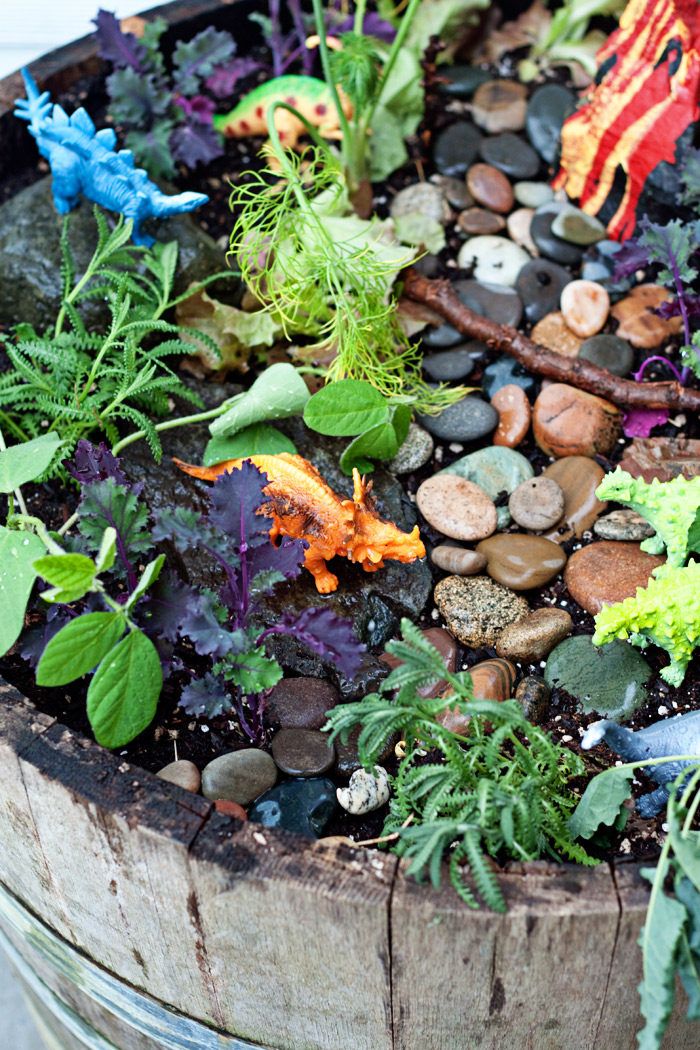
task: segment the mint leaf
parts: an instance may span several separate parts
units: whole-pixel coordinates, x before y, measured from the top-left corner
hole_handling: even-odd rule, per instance
[[[56,433],[51,432],[23,443],[0,451],[0,493],[10,493],[22,485],[39,477],[49,466],[62,442]]]
[[[134,630],[103,658],[91,682],[87,696],[87,712],[96,740],[105,747],[114,748],[127,744],[146,728],[154,717],[162,685],[162,670],[157,651],[148,637],[139,630]]]
[[[403,444],[407,437],[412,415],[412,409],[409,405],[401,404],[390,405],[391,421],[395,431],[397,440],[399,447]]]
[[[58,601],[66,603],[74,601],[82,597],[91,589],[97,570],[95,562],[84,554],[65,554],[63,555],[46,555],[36,560],[34,566],[36,573],[52,586],[54,590],[41,593],[44,599],[53,602]]]
[[[322,434],[332,436],[345,436],[360,435],[371,428],[388,421],[389,413],[386,401],[382,394],[368,382],[352,379],[342,379],[325,386],[310,398],[304,410],[304,421],[308,427]]]
[[[574,838],[590,839],[601,825],[613,826],[617,820],[624,804],[631,794],[631,787],[634,774],[633,770],[616,767],[611,767],[593,778],[588,784],[582,797],[569,821],[569,831]]]
[[[36,683],[41,686],[61,686],[81,677],[97,666],[119,641],[125,630],[125,619],[118,612],[96,612],[86,614],[74,619],[53,636],[45,648],[36,670]]]
[[[396,455],[399,445],[394,427],[391,422],[383,422],[372,427],[354,439],[343,452],[340,461],[341,469],[347,474],[351,474],[353,467],[357,466],[360,461],[364,464],[368,457],[380,460],[391,459]]]
[[[262,454],[276,454],[283,453],[296,454],[297,449],[291,440],[273,426],[265,423],[255,423],[228,437],[212,437],[205,448],[202,465],[209,466],[224,461]]]
[[[34,533],[9,530],[0,524],[0,655],[4,655],[16,642],[23,628],[26,607],[37,575],[33,564],[45,550],[44,545]]]

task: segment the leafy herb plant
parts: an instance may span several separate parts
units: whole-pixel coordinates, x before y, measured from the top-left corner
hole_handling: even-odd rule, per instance
[[[160,47],[160,39],[167,27],[167,20],[158,18],[146,23],[143,35],[140,39],[131,33],[122,31],[118,19],[106,10],[100,10],[95,20],[101,56],[113,64],[115,70],[107,79],[111,116],[126,129],[126,145],[154,177],[172,178],[176,171],[176,164],[181,163],[190,168],[212,161],[223,153],[221,139],[212,127],[212,116],[217,104],[209,96],[225,97],[233,92],[237,80],[258,68],[258,63],[250,58],[235,57],[236,45],[230,34],[208,27],[188,42],[178,41],[172,58],[172,74],[168,73]],[[210,95],[201,94],[205,86]]]
[[[583,762],[576,755],[554,743],[545,732],[527,721],[516,701],[497,702],[474,699],[468,672],[447,673],[442,657],[409,620],[402,621],[403,640],[390,643],[386,650],[402,661],[382,683],[380,690],[355,703],[341,705],[330,712],[327,726],[332,738],[346,739],[355,726],[361,726],[358,743],[361,762],[371,770],[390,737],[399,731],[405,741],[405,753],[393,782],[393,794],[383,834],[397,836],[395,851],[411,861],[409,873],[419,876],[427,870],[434,885],[440,884],[442,863],[447,860],[452,886],[469,907],[478,907],[478,899],[465,877],[471,875],[479,897],[497,912],[507,909],[489,858],[531,860],[544,856],[565,857],[583,864],[595,863],[573,838],[566,823],[576,804],[569,782],[584,772]],[[469,722],[463,735],[447,730],[437,718],[446,709],[455,709]],[[443,678],[448,684],[447,696],[425,699],[417,691]]]
[[[70,218],[64,219],[61,237],[63,300],[53,328],[39,334],[28,324],[17,325],[13,336],[0,336],[11,367],[0,375],[0,425],[8,436],[23,441],[43,433],[57,434],[62,444],[62,456],[69,455],[81,438],[94,434],[104,434],[111,443],[118,442],[120,422],[138,427],[156,456],[161,455],[160,439],[152,418],[169,414],[172,395],[194,404],[200,403],[165,362],[172,355],[197,352],[195,344],[186,338],[195,334],[164,319],[166,314],[180,299],[172,293],[178,254],[176,242],[145,249],[130,244],[131,222],[120,219],[111,231],[101,211],[94,209],[99,241],[84,274],[77,276],[68,238]],[[90,331],[79,310],[84,303],[105,300],[111,317],[104,331]],[[47,477],[60,471],[58,460],[48,466]],[[199,342],[209,337],[196,332]],[[213,275],[204,285],[222,275]],[[213,353],[219,352],[210,340]]]

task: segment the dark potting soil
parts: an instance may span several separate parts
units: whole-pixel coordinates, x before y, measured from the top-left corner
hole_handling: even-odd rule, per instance
[[[182,686],[201,669],[199,657],[183,645],[175,653],[184,667],[165,683],[156,722],[121,752],[130,762],[155,772],[176,758],[192,760],[200,769],[223,752],[250,746],[233,717],[221,717],[207,721],[189,717],[177,705]],[[195,217],[225,251],[232,222],[228,204],[230,185],[239,183],[246,170],[260,168],[257,151],[263,140],[227,140],[225,155],[203,169],[177,175],[176,188],[200,190],[209,194],[210,201]],[[426,119],[409,146],[411,161],[382,185],[374,186],[376,211],[381,216],[387,216],[392,197],[402,188],[434,173],[430,155],[434,135],[463,114],[464,107],[441,96],[428,62]],[[0,674],[33,699],[43,711],[76,730],[91,735],[85,711],[85,683],[59,689],[38,689],[31,667],[15,651],[0,661]],[[659,719],[659,709],[683,711],[700,708],[700,656],[692,662],[682,689],[671,689],[657,675],[665,659],[653,646],[644,653],[654,673],[647,688],[648,702],[633,716],[635,729]],[[584,728],[596,717],[580,714],[576,700],[562,689],[553,690],[546,728],[556,740],[583,757],[591,776],[607,766],[611,757],[580,751],[578,744]],[[647,822],[632,814],[624,831],[611,837],[609,855],[629,855],[646,860],[657,852],[662,818]],[[56,528],[66,521],[75,507],[76,493],[72,487],[44,484],[27,488],[28,509]],[[564,604],[574,619],[574,634],[592,634],[593,620],[568,594],[562,580],[527,594],[532,608]],[[357,841],[379,837],[386,810],[382,809],[361,819],[339,810],[325,833],[348,836]],[[457,453],[445,443],[436,442],[436,455],[423,469],[400,480],[411,496],[424,478],[480,446],[466,446]],[[44,161],[14,171],[0,187],[0,201],[8,199],[48,170]],[[448,245],[437,257],[437,275],[455,278],[472,276],[470,270],[458,270],[455,261],[462,239],[448,231]],[[699,420],[678,420],[654,431],[656,435],[700,437]],[[539,474],[550,462],[530,437],[519,448]],[[467,651],[461,648],[458,666],[465,669],[497,654],[490,647]],[[106,96],[90,92],[90,111],[99,126],[106,123]],[[60,99],[69,112],[87,100],[84,88],[80,85]],[[431,602],[419,621],[422,627],[444,625]],[[476,366],[468,382],[478,387],[484,368],[496,358],[490,352]],[[516,56],[505,56],[497,73],[513,77]],[[444,540],[422,520],[422,534],[430,544]],[[618,444],[610,461],[599,460],[605,469],[612,468],[622,455],[624,444]],[[592,535],[565,544],[567,553],[592,541]],[[540,664],[521,666],[522,675],[543,673]],[[242,91],[255,85],[256,76],[241,84]],[[563,83],[564,73],[558,69],[550,78]],[[551,174],[543,164],[538,177],[545,180]],[[393,773],[396,763],[392,757],[385,765]],[[668,378],[649,370],[648,378]],[[236,100],[223,100],[222,112]],[[435,582],[444,575],[431,568]],[[243,381],[246,386],[255,376],[250,372]],[[637,351],[636,368],[645,354]],[[33,609],[29,622],[40,619]],[[539,391],[538,379],[533,397]]]

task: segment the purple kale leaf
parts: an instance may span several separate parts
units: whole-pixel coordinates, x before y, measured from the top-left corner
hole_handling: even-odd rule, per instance
[[[304,610],[299,614],[291,613],[282,618],[280,622],[264,631],[260,637],[260,641],[274,634],[283,634],[291,636],[318,655],[334,664],[348,679],[352,679],[361,667],[365,646],[356,638],[352,624],[348,619],[338,616],[329,609],[321,607],[313,607]]]
[[[139,620],[151,636],[175,643],[181,631],[182,623],[192,605],[198,600],[199,596],[195,590],[175,577],[170,571],[163,572],[154,587],[149,591],[147,600],[139,603],[138,610],[140,615]]]
[[[220,658],[232,650],[233,644],[233,636],[226,628],[226,611],[212,592],[205,590],[189,603],[181,622],[181,632],[192,641],[197,654]]]
[[[203,123],[199,117],[187,120],[174,129],[170,138],[170,147],[175,160],[185,164],[188,168],[193,169],[200,164],[206,164],[223,155],[222,139],[210,124]]]
[[[80,439],[76,447],[73,461],[64,464],[69,474],[82,485],[88,485],[111,477],[119,485],[128,487],[128,482],[126,476],[121,468],[120,461],[113,455],[104,442],[95,445],[85,439]]]
[[[670,319],[677,316],[682,316],[681,306],[679,302],[676,298],[672,298],[661,303],[654,311],[659,316],[665,319]],[[691,320],[696,320],[700,319],[700,295],[687,295],[684,297],[688,316]]]
[[[205,81],[206,88],[217,98],[225,98],[233,94],[236,88],[238,81],[263,68],[262,63],[248,56],[235,58],[225,65],[218,67]]]
[[[164,119],[157,122],[149,130],[130,130],[126,136],[125,142],[127,147],[132,150],[135,156],[146,168],[153,177],[171,178],[176,172],[175,162],[171,152],[170,143],[170,138],[175,125],[173,121]]]
[[[188,42],[179,41],[176,46],[173,57],[174,68],[173,79],[176,89],[183,94],[192,95],[198,91],[202,80],[214,73],[216,67],[223,65],[234,55],[236,48],[235,42],[229,33],[216,30],[212,27],[208,27]]]
[[[228,537],[236,550],[240,551],[244,544],[249,549],[269,542],[270,520],[257,512],[267,501],[264,490],[268,484],[268,477],[247,459],[239,469],[220,475],[215,482],[211,494],[211,508],[208,515],[209,524]]]
[[[627,278],[634,275],[636,271],[645,269],[649,262],[648,252],[645,247],[640,244],[638,240],[633,238],[627,241],[619,248],[614,257],[615,266],[613,277],[614,282],[623,281]]]
[[[624,413],[623,422],[623,430],[626,436],[631,437],[645,438],[649,437],[653,428],[664,424],[668,421],[669,413],[667,409],[631,408]]]
[[[150,128],[156,119],[167,114],[171,106],[172,96],[168,88],[153,74],[143,75],[130,68],[118,69],[107,78],[107,85],[111,100],[110,113],[115,120],[132,128]]]
[[[376,12],[369,12],[365,15],[361,31],[364,36],[370,36],[389,44],[393,42],[396,35],[396,28],[389,22],[384,19]],[[354,31],[354,17],[349,17],[332,27],[334,35],[338,35]]]
[[[129,594],[135,587],[139,577],[134,564],[135,556],[152,550],[153,542],[148,526],[148,512],[146,507],[138,501],[138,493],[134,490],[129,490],[117,484],[113,477],[100,481],[96,481],[84,488],[79,508],[78,532],[92,545],[93,550],[98,550],[106,527],[113,527],[116,532],[117,557],[125,575]]]
[[[100,9],[96,17],[93,21],[96,27],[96,34],[98,41],[98,52],[101,58],[111,62],[119,69],[130,68],[141,75],[145,75],[149,70],[149,59],[147,49],[133,33],[123,33],[119,21],[113,13]]]
[[[205,96],[199,94],[187,99],[184,95],[175,95],[174,102],[178,107],[182,109],[187,119],[191,121],[198,122],[202,124],[211,124],[216,105],[213,100]]]
[[[232,709],[233,702],[226,685],[219,677],[211,673],[206,673],[203,678],[197,679],[185,687],[182,692],[179,704],[188,714],[197,717],[213,718],[223,714]]]
[[[217,548],[218,537],[208,526],[206,520],[195,511],[185,507],[177,506],[171,510],[167,509],[158,512],[152,530],[153,541],[171,540],[182,551],[204,546],[207,550],[211,547]]]
[[[280,578],[291,579],[298,577],[302,568],[308,543],[304,540],[284,537],[278,546],[270,543],[257,547],[248,553],[248,565],[249,575],[253,585],[262,594],[262,581],[259,577],[271,572],[279,574]],[[269,591],[269,586],[264,589]]]

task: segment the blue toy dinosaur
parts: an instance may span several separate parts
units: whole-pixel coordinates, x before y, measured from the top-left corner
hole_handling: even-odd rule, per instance
[[[141,231],[141,224],[145,219],[163,217],[194,210],[209,199],[204,193],[186,192],[171,196],[164,194],[148,177],[143,169],[135,167],[131,150],[115,151],[116,133],[112,128],[97,129],[85,109],[79,108],[69,117],[60,105],[51,103],[49,92],[40,93],[33,78],[27,69],[21,69],[28,98],[16,100],[15,116],[28,122],[30,134],[35,138],[40,152],[49,162],[53,177],[52,191],[56,210],[64,215],[76,206],[82,195],[109,210],[119,212],[133,221],[132,238],[135,244],[149,246],[153,244],[153,238]]]

